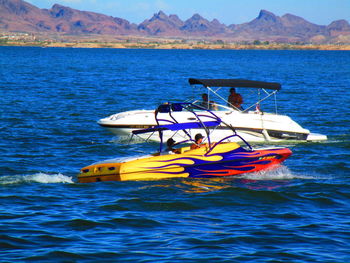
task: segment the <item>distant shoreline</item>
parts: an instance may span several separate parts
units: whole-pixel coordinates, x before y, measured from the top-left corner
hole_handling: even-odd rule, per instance
[[[76,48],[103,48],[126,49],[176,49],[183,50],[192,49],[215,50],[350,50],[350,44],[289,44],[287,43],[251,44],[223,43],[184,43],[173,41],[175,42],[159,42],[155,41],[151,42],[103,42],[75,41],[65,42],[43,41],[0,41],[0,46],[17,46],[40,47],[53,47]]]

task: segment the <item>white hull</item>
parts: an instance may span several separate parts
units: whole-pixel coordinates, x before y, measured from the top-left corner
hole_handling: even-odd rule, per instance
[[[325,135],[309,133],[310,131],[303,128],[289,117],[284,115],[256,112],[252,111],[244,112],[225,110],[227,111],[212,111],[224,122],[232,126],[243,139],[249,142],[270,142],[293,141],[319,141],[328,140]],[[133,130],[147,128],[156,124],[154,116],[154,111],[148,110],[138,110],[114,114],[106,118],[99,120],[98,123],[109,130],[114,134],[120,136],[131,136]],[[211,132],[211,141],[219,141],[233,132],[229,129],[219,126]],[[188,112],[173,112],[175,119],[182,123],[194,121],[193,117]],[[138,135],[145,139],[155,141],[159,141],[159,137],[157,133]],[[199,133],[206,134],[205,130],[199,129],[194,129],[187,131],[193,135]],[[159,124],[167,124],[166,119],[169,119],[169,115],[160,113],[159,118],[165,120]],[[172,137],[177,141],[184,140],[183,136],[176,134]],[[170,136],[175,134],[164,132],[164,141]]]

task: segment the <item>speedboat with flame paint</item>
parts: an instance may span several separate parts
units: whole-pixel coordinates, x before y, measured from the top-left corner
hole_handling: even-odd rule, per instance
[[[320,134],[312,133],[307,129],[304,128],[288,116],[277,113],[277,105],[276,94],[281,88],[280,83],[235,79],[197,79],[189,78],[189,84],[193,87],[206,88],[206,93],[209,99],[207,106],[209,108],[226,123],[235,128],[236,132],[248,142],[285,142],[292,141],[293,143],[299,141],[322,141],[327,140],[327,136]],[[117,136],[131,136],[132,131],[142,128],[148,128],[157,125],[154,118],[154,110],[133,110],[114,114],[110,116],[99,120],[98,124],[107,129]],[[251,100],[255,102],[244,109],[238,108],[231,104],[220,94],[226,87],[235,88],[242,88],[251,96]],[[220,125],[211,135],[214,140],[218,141],[231,134],[231,129],[224,125]],[[270,97],[275,97],[274,103],[268,103],[264,106],[270,108],[274,105],[275,113],[269,113],[262,110],[262,103]],[[178,119],[182,122],[187,122],[193,118],[190,113],[181,111],[176,113]],[[159,136],[149,136],[144,134],[140,136],[144,139],[159,141]],[[201,129],[191,132],[195,134],[204,131]],[[199,106],[201,102],[193,100],[191,101]],[[175,139],[179,140],[183,139],[175,135]],[[210,104],[214,99],[215,105]],[[163,119],[169,117],[164,114]],[[238,140],[238,138],[231,138],[231,140]]]
[[[120,161],[113,159],[100,162],[82,168],[78,177],[78,182],[83,183],[106,181],[116,181],[160,179],[179,177],[206,178],[213,178],[233,176],[269,169],[273,169],[276,165],[280,164],[292,154],[290,149],[281,147],[275,148],[270,147],[266,148],[255,149],[236,132],[234,128],[223,121],[214,112],[191,103],[168,103],[159,106],[154,113],[156,125],[148,128],[133,131],[133,135],[148,134],[158,134],[160,143],[159,150],[157,153],[124,161]],[[171,138],[170,133],[175,134],[182,133],[188,138],[174,144],[176,151],[163,150],[163,144],[164,134]],[[210,136],[212,132],[216,130],[219,125],[224,125],[231,129],[231,135],[224,137],[219,141],[213,142]],[[191,130],[199,130],[204,131],[204,142],[195,149],[189,146],[197,142],[190,133]],[[185,111],[193,115],[190,122],[179,122],[176,118],[174,113]],[[164,114],[168,114],[167,124],[158,124],[163,121]],[[236,137],[240,140],[241,144],[234,141],[230,142],[228,139]]]

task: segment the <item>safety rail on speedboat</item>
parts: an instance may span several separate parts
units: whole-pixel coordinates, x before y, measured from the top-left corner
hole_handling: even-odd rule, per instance
[[[182,131],[188,136],[188,140],[182,141],[176,144],[182,143],[195,142],[191,135],[189,134],[187,130],[190,129],[202,128],[206,133],[208,141],[209,147],[207,153],[204,155],[208,155],[218,145],[232,137],[238,137],[248,148],[252,150],[251,145],[239,135],[237,134],[235,130],[232,126],[225,123],[214,113],[210,110],[194,104],[192,103],[167,103],[159,106],[155,111],[155,117],[157,125],[150,128],[132,131],[132,134],[135,135],[146,133],[155,132],[159,132],[160,141],[160,145],[159,152],[162,152],[163,138],[163,132],[167,130],[174,131]],[[217,142],[211,144],[210,132],[210,128],[216,127],[221,124],[223,124],[228,127],[232,130],[233,134],[224,137]],[[172,114],[172,112],[176,112],[183,111],[184,109],[193,114],[197,121],[193,122],[179,123],[176,119]],[[166,119],[162,119],[158,118],[158,113],[168,113],[172,120]],[[196,110],[200,109],[201,114],[197,114]],[[168,124],[159,124],[163,121]],[[202,118],[211,120],[203,121]],[[207,113],[209,114],[203,114],[203,111]]]

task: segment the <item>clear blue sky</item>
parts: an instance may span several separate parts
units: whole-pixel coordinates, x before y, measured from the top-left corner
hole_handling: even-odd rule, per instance
[[[281,16],[288,13],[302,17],[310,22],[321,25],[327,25],[335,20],[344,19],[350,22],[350,0],[25,0],[28,2],[40,8],[45,8],[49,9],[55,3],[86,11],[91,11],[125,19],[133,23],[139,23],[151,17],[160,10],[164,11],[167,14],[177,14],[183,20],[190,18],[193,14],[197,13],[209,20],[216,18],[221,22],[227,25],[248,22],[257,17],[261,9],[268,10],[276,15]]]

